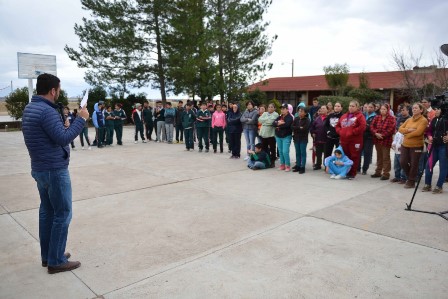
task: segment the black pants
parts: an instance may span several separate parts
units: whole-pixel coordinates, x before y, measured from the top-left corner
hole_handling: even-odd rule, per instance
[[[144,134],[143,131],[143,124],[136,124],[135,129],[135,141],[138,141],[138,133],[140,133],[140,136],[143,141],[145,140]]]
[[[185,144],[187,149],[194,149],[193,132],[194,129],[192,128],[191,128],[183,130],[185,131]]]
[[[183,141],[184,134],[184,130],[182,124],[176,124],[176,141]],[[180,140],[179,138],[180,136]]]
[[[333,150],[339,146],[339,139],[330,139],[330,137],[327,141],[325,148],[325,150],[324,159],[332,155],[333,154]]]
[[[197,127],[197,132],[199,144],[199,149],[202,150],[203,148],[203,142],[202,144],[203,140],[205,144],[205,147],[208,151],[209,147],[209,127]]]
[[[324,154],[325,148],[326,143],[316,143],[315,147],[316,149],[316,166],[321,166],[322,164],[322,155]]]
[[[218,138],[219,136],[220,152],[223,152],[223,137],[224,129],[221,127],[217,127],[213,128],[213,148],[215,152],[217,149]]]
[[[369,165],[370,165],[372,161],[373,149],[374,146],[373,139],[364,138],[363,149],[363,155],[364,159],[362,164],[362,172],[367,172],[368,168],[369,170]],[[360,162],[358,167],[358,171],[360,171],[361,169],[361,163],[362,155],[360,158]]]
[[[105,127],[100,127],[98,128],[97,129],[97,146],[99,147],[103,145],[105,136]]]
[[[117,140],[117,144],[120,145],[122,144],[123,125],[121,124],[115,124],[114,128],[115,130]]]
[[[150,123],[145,123],[145,133],[146,137],[148,140],[152,140],[153,124],[153,122],[148,122]]]
[[[268,138],[262,138],[262,144],[263,150],[267,153],[269,153],[271,162],[273,164],[276,159],[276,142],[275,137],[270,137]]]
[[[232,152],[232,156],[240,157],[241,147],[241,137],[242,133],[241,132],[239,133],[229,133],[230,145]]]

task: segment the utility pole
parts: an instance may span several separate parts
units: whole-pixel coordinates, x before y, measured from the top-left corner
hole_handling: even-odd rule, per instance
[[[292,77],[294,77],[294,59],[292,59]]]

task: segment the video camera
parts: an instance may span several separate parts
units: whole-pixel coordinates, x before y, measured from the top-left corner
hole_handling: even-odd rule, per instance
[[[445,91],[444,93],[440,95],[436,95],[433,99],[430,100],[431,104],[432,107],[435,108],[441,109],[441,114],[443,117],[448,119],[448,91]]]

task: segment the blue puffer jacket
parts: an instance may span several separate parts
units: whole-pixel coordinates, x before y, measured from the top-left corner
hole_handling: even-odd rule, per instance
[[[70,153],[69,144],[72,141],[80,134],[83,129],[85,122],[83,118],[77,117],[70,126],[69,128],[65,128],[60,114],[56,105],[40,96],[33,96],[31,102],[25,108],[22,119],[22,130],[24,138],[31,160],[31,167],[33,171],[44,171],[67,168],[69,164]]]

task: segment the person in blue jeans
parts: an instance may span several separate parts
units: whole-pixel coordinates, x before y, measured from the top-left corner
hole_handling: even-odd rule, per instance
[[[400,149],[403,141],[404,135],[399,132],[396,132],[394,138],[392,145],[392,149],[395,151],[394,158],[394,169],[395,177],[389,181],[393,183],[405,184],[407,180],[407,176],[402,168],[400,163],[401,153]]]
[[[279,170],[285,171],[287,172],[291,171],[290,155],[289,154],[290,150],[290,146],[292,138],[292,130],[293,116],[289,113],[289,109],[288,104],[282,104],[281,109],[281,114],[272,124],[275,128],[275,135],[277,146],[279,151],[280,159],[280,165]]]
[[[268,154],[264,151],[263,152],[263,147],[261,143],[259,143],[255,145],[255,150],[249,152],[250,156],[250,158],[248,161],[248,168],[252,169],[253,170],[265,169],[270,167],[270,159]]]
[[[68,261],[70,254],[65,252],[68,230],[72,215],[72,195],[71,182],[68,168],[70,156],[70,149],[69,145],[82,131],[89,114],[85,106],[81,109],[77,117],[71,124],[64,122],[61,113],[57,111],[58,105],[55,104],[60,93],[60,80],[56,76],[48,74],[40,74],[37,79],[36,89],[37,95],[33,96],[31,102],[25,107],[22,120],[24,140],[31,159],[32,176],[36,181],[41,201],[39,212],[39,235],[41,251],[42,266],[48,267],[48,273],[53,274],[59,272],[69,271],[78,268],[81,264],[77,261]]]
[[[326,167],[326,172],[332,175],[329,177],[332,179],[342,179],[346,178],[347,174],[350,170],[353,165],[353,161],[348,158],[345,154],[341,146],[340,146],[334,151],[334,155],[326,158],[324,163]]]
[[[430,124],[428,132],[428,141],[430,148],[431,154],[426,165],[425,174],[425,185],[421,191],[426,192],[433,191],[433,195],[443,193],[443,185],[447,176],[448,168],[447,150],[448,144],[443,140],[448,131],[448,119],[445,119],[441,114],[441,109],[438,107],[434,107],[436,113]],[[439,177],[436,186],[433,190],[431,186],[434,167],[438,161],[440,170]]]
[[[292,127],[293,131],[293,137],[296,154],[296,164],[294,168],[293,167],[293,172],[299,172],[299,174],[305,173],[306,157],[306,149],[308,141],[309,130],[310,126],[310,120],[308,117],[308,113],[306,107],[299,107],[298,112],[298,116],[294,119]]]
[[[249,151],[254,151],[255,141],[257,135],[258,129],[258,121],[259,115],[258,110],[254,109],[254,104],[251,100],[246,103],[246,109],[243,113],[240,119],[241,123],[243,127],[243,133],[245,137],[247,150],[247,155],[244,160],[249,160]]]

